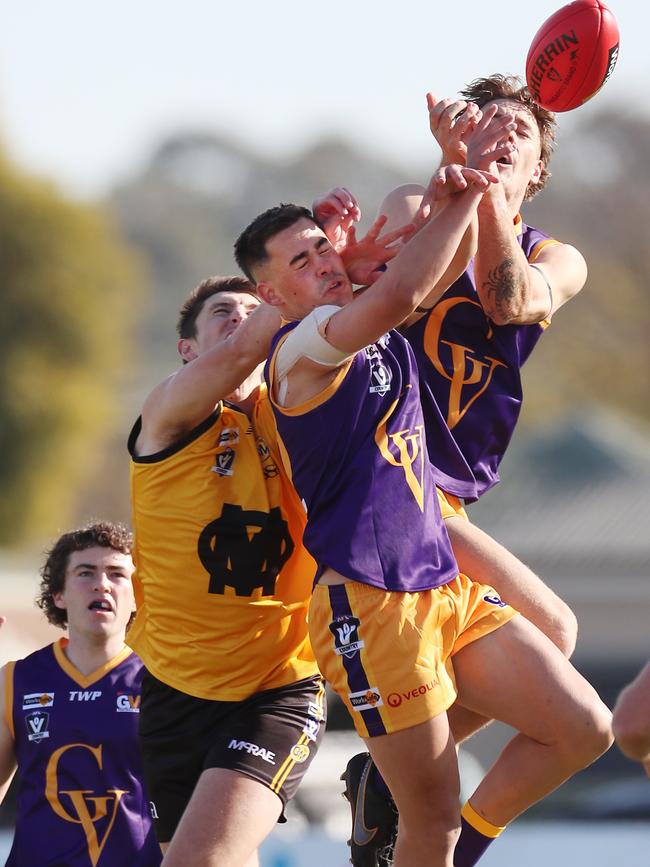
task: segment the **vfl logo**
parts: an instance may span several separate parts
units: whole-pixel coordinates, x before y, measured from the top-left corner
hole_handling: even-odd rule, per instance
[[[40,693],[23,694],[23,699],[22,710],[31,710],[35,708],[53,707],[54,699],[54,692],[42,692]]]
[[[418,505],[420,511],[424,512],[424,481],[425,453],[424,428],[423,424],[416,425],[414,431],[404,430],[389,434],[387,430],[388,419],[395,409],[399,401],[395,401],[379,424],[375,436],[375,441],[384,459],[394,467],[402,467],[406,482]],[[390,445],[395,449],[396,454],[391,450]]]
[[[463,297],[457,297],[439,302],[434,308],[428,319],[424,336],[424,349],[438,374],[449,381],[450,385],[447,418],[447,425],[451,431],[461,420],[476,400],[486,391],[497,367],[507,367],[506,363],[486,355],[483,359],[473,356],[470,348],[441,339],[441,332],[445,317],[453,307],[463,303],[472,305],[480,311],[480,315],[484,317],[483,309],[479,303]],[[449,347],[451,364],[451,372],[444,366],[440,356],[440,349],[442,345]]]
[[[365,348],[365,353],[370,365],[370,373],[371,383],[369,387],[369,393],[375,393],[381,396],[385,394],[389,391],[392,380],[392,374],[389,368],[384,362],[380,352],[375,344],[372,344]]]
[[[357,653],[361,649],[365,646],[363,640],[359,640],[358,633],[360,622],[357,618],[351,617],[337,620],[329,624],[329,628],[334,636],[335,652],[338,655],[342,655],[351,660]]]
[[[28,734],[28,741],[38,743],[44,739],[49,737],[49,712],[35,710],[25,716],[25,722]]]
[[[65,821],[81,826],[86,839],[91,864],[96,867],[114,824],[121,799],[129,790],[109,789],[100,794],[95,794],[91,789],[67,790],[58,790],[58,765],[63,755],[69,750],[80,749],[88,751],[93,757],[99,770],[103,770],[102,745],[95,747],[81,743],[74,743],[61,747],[52,753],[46,769],[46,797],[54,813]],[[62,803],[61,796],[66,797],[66,806]]]
[[[121,693],[117,695],[116,708],[117,712],[124,712],[139,713],[140,708],[141,696],[139,695],[134,696]]]
[[[278,574],[293,552],[294,544],[289,532],[287,522],[283,519],[279,507],[272,508],[269,512],[253,511],[244,511],[241,506],[226,503],[223,507],[221,516],[207,525],[199,536],[197,553],[210,578],[208,593],[224,595],[226,585],[233,588],[237,596],[251,596],[256,589],[261,588],[261,596],[273,595]]]
[[[235,459],[235,452],[230,446],[223,451],[215,456],[215,463],[211,470],[215,473],[222,476],[233,476],[233,466]]]
[[[353,709],[358,712],[365,710],[370,710],[384,705],[380,695],[379,690],[375,687],[370,687],[366,690],[352,693],[348,696]]]
[[[507,607],[507,603],[501,600],[498,595],[494,594],[495,595],[485,595],[483,598],[484,601],[492,605],[503,608]]]

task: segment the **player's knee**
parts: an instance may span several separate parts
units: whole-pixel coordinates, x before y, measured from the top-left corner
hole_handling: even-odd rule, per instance
[[[621,714],[615,710],[613,718],[613,731],[617,746],[625,756],[637,761],[644,761],[650,754],[650,720],[642,720]]]
[[[590,707],[582,709],[580,722],[572,726],[569,736],[562,740],[568,762],[572,765],[576,771],[588,766],[612,746],[614,739],[612,728],[612,713],[596,696]]]

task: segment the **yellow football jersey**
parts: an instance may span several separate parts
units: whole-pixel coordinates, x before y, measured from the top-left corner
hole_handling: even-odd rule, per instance
[[[134,581],[138,611],[127,640],[156,678],[185,693],[209,700],[239,701],[257,691],[274,688],[313,675],[317,669],[307,635],[307,612],[316,565],[301,543],[305,513],[265,439],[258,433],[256,423],[235,407],[224,403],[206,420],[175,445],[151,456],[138,457],[133,450],[142,423],[139,418],[130,436],[132,513],[135,539],[134,558],[136,565]],[[272,425],[263,425],[266,436],[273,437]],[[265,390],[260,391],[260,401],[266,401]]]

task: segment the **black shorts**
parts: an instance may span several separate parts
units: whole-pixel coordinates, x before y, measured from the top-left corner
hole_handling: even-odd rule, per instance
[[[202,772],[210,768],[223,768],[237,771],[266,785],[279,796],[284,807],[279,821],[284,821],[284,808],[295,793],[313,758],[324,733],[326,716],[323,679],[318,675],[278,688],[259,692],[240,702],[205,700],[188,695],[167,685],[145,671],[142,687],[139,733],[145,776],[157,838],[162,844],[170,841]]]

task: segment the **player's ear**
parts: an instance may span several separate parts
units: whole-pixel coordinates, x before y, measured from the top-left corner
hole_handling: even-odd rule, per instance
[[[268,281],[261,280],[256,285],[256,292],[263,301],[271,306],[278,307],[282,304],[282,299],[275,287]]]
[[[536,184],[539,182],[542,173],[544,169],[544,164],[542,160],[538,160],[533,173],[530,179],[529,183]]]
[[[63,599],[63,591],[61,592],[56,592],[52,593],[52,599],[54,606],[60,609],[65,610],[67,607]]]
[[[178,351],[184,363],[188,363],[198,357],[192,342],[190,339],[185,338],[181,338],[178,340],[177,347]]]

